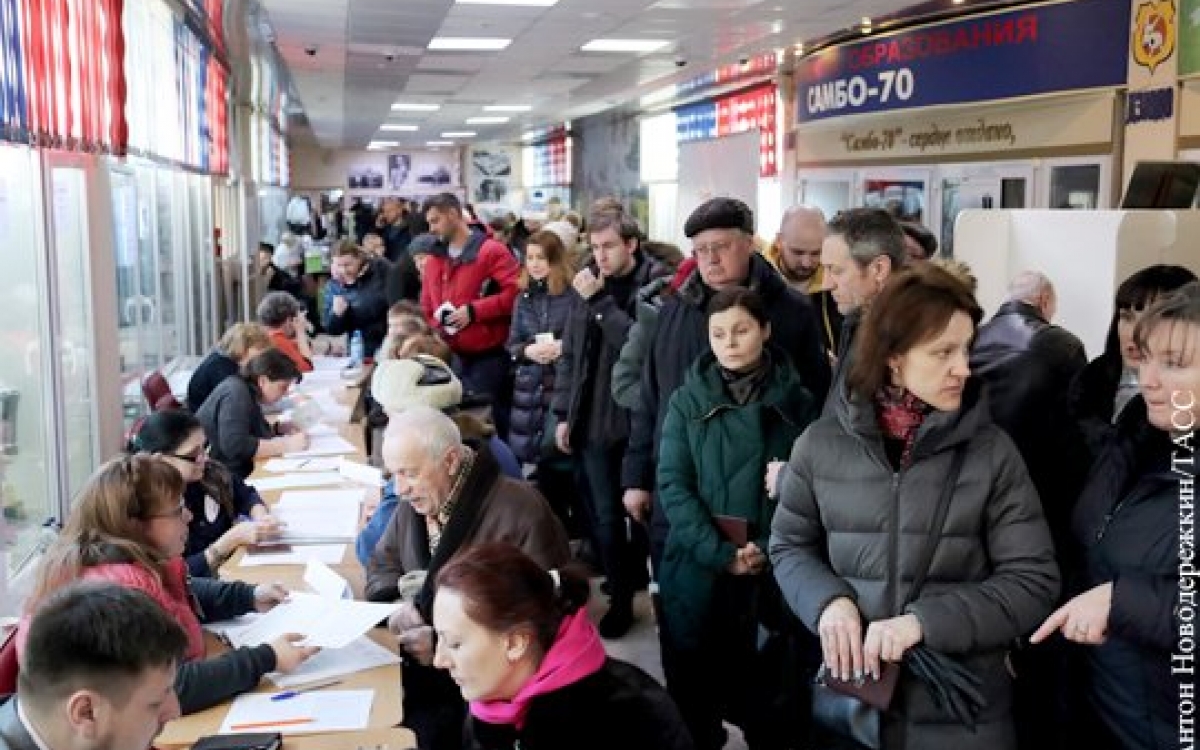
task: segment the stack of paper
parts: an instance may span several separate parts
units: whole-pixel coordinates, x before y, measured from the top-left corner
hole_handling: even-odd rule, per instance
[[[308,447],[304,450],[284,454],[288,458],[302,458],[352,453],[356,452],[355,446],[340,436],[341,435],[320,435],[310,438]]]
[[[341,458],[334,456],[327,457],[303,458],[288,459],[284,458],[274,458],[269,460],[262,465],[262,469],[269,472],[278,473],[307,472],[330,472],[339,470]]]
[[[283,565],[304,565],[311,560],[333,565],[341,563],[345,557],[347,544],[315,544],[313,545],[281,545],[278,551],[247,552],[240,560],[239,565],[245,567]]]
[[[348,480],[338,471],[329,471],[325,472],[299,472],[283,474],[279,476],[252,478],[246,480],[246,484],[252,486],[260,492],[267,492],[290,488],[313,487],[320,487],[344,484]]]
[[[267,679],[281,688],[288,688],[341,676],[377,667],[400,663],[400,659],[397,655],[364,635],[344,647],[335,649],[324,649],[308,659],[288,675],[276,672],[266,674]]]
[[[316,544],[318,540],[353,540],[356,534],[360,509],[365,491],[361,489],[315,491],[290,491],[283,493],[279,501],[272,509],[272,515],[285,524],[282,541],[293,544],[306,540]]]
[[[233,702],[219,731],[220,734],[269,732],[276,731],[286,735],[321,732],[354,731],[367,728],[374,696],[374,690],[357,690],[335,691],[324,690],[300,694],[283,701],[274,701],[270,693],[253,693],[240,695]]]

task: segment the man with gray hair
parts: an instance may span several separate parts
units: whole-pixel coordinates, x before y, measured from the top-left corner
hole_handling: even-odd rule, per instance
[[[307,332],[307,320],[304,306],[297,299],[287,292],[278,291],[266,294],[258,306],[257,315],[260,323],[267,328],[272,345],[287,355],[302,373],[313,371],[313,350]]]
[[[506,542],[517,546],[548,570],[565,565],[571,559],[566,532],[548,504],[530,484],[504,476],[485,444],[473,448],[463,443],[458,427],[442,412],[427,406],[416,406],[392,415],[385,433],[382,454],[387,469],[394,475],[397,495],[408,501],[398,507],[367,565],[365,597],[373,601],[408,600],[389,621],[389,628],[396,634],[406,661],[403,672],[405,724],[415,732],[421,749],[458,748],[465,708],[458,688],[446,672],[432,668],[434,645],[431,608],[436,574],[460,548],[484,542]]]

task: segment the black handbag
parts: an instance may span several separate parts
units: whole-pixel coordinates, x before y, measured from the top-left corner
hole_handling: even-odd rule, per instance
[[[880,681],[875,681],[870,678],[848,681],[834,680],[822,664],[812,691],[811,705],[813,722],[817,728],[846,742],[852,747],[882,750],[882,719],[897,686],[903,663],[884,664]],[[944,526],[952,497],[966,455],[966,445],[956,447],[952,461],[926,541],[917,575],[900,611],[917,598],[928,574],[938,539]]]

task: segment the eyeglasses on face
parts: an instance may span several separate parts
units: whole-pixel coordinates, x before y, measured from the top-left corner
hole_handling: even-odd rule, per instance
[[[211,446],[207,441],[201,448],[190,453],[186,454],[169,454],[171,457],[194,464],[206,459],[210,456]]]
[[[735,246],[735,241],[731,239],[727,239],[706,244],[694,244],[692,249],[694,256],[698,257],[706,255],[723,255]]]
[[[157,513],[146,514],[146,520],[155,519],[178,519],[183,518],[187,508],[185,499],[181,498],[177,506],[168,511]]]

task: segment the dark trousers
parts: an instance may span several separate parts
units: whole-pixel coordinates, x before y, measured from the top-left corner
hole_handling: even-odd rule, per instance
[[[808,732],[807,658],[800,652],[806,648],[801,625],[789,617],[786,625],[773,622],[770,631],[761,624],[760,598],[763,593],[761,577],[720,576],[714,587],[714,598],[697,643],[680,644],[673,635],[669,617],[659,622],[663,664],[667,687],[693,737],[697,750],[720,750],[727,740],[722,720],[740,727],[750,750],[772,750],[802,746]]]
[[[485,352],[470,354],[458,353],[459,365],[459,376],[465,391],[478,394],[486,394],[491,400],[493,421],[498,435],[503,441],[508,439],[513,391],[511,364],[511,359],[506,350],[500,348]]]
[[[605,447],[585,447],[579,453],[580,466],[589,490],[585,495],[585,504],[592,537],[608,582],[609,592],[612,602],[628,604],[634,596],[638,578],[636,569],[638,552],[631,540],[622,498],[623,493],[620,483],[621,466],[626,445],[623,441],[617,444]],[[645,551],[641,550],[641,564],[644,569]]]
[[[446,670],[423,666],[410,659],[405,659],[401,675],[403,690],[403,724],[414,732],[419,750],[460,750],[462,745],[463,727],[466,716],[466,706],[459,689]]]
[[[547,501],[567,532],[570,539],[579,539],[587,533],[588,522],[583,517],[586,511],[576,483],[574,462],[568,457],[560,454],[554,457],[541,459],[537,464],[534,478],[538,491]]]

